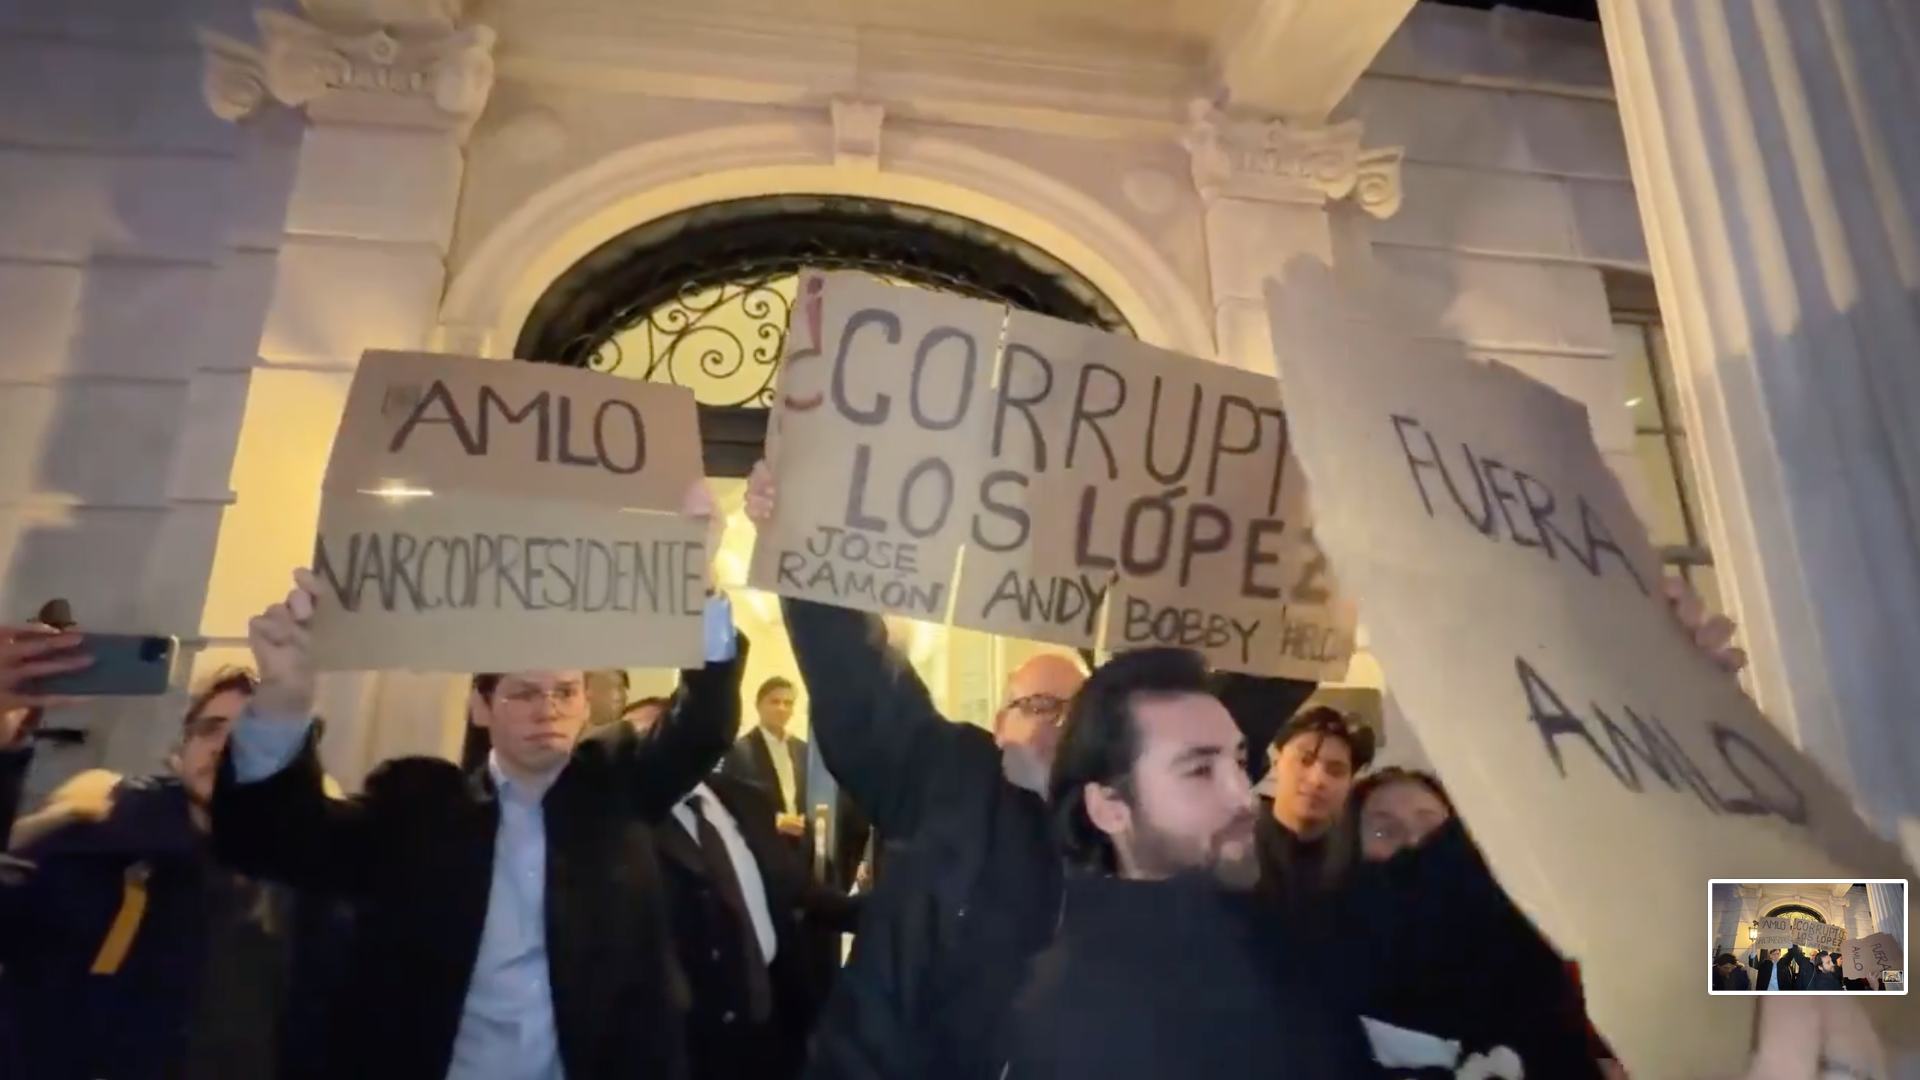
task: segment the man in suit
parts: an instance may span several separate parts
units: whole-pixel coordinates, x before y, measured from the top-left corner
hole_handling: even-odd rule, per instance
[[[1749,956],[1747,965],[1757,971],[1753,989],[1761,991],[1774,991],[1795,989],[1792,976],[1782,961],[1782,949],[1762,950]]]
[[[719,761],[737,732],[741,643],[723,597],[708,601],[705,667],[685,671],[669,712],[645,736],[620,723],[581,741],[588,711],[583,670],[522,671],[474,676],[471,717],[492,739],[485,765],[467,776],[440,758],[401,758],[374,771],[361,795],[340,802],[324,798],[310,727],[315,689],[307,626],[321,600],[314,576],[302,570],[288,598],[251,622],[248,635],[263,682],[232,734],[214,796],[215,846],[222,858],[248,873],[353,899],[356,909],[355,936],[328,1075],[387,1080],[579,1080],[684,1076],[683,984],[676,978],[653,830]]]
[[[674,808],[671,820],[656,826],[677,952],[693,996],[686,1031],[693,1080],[729,1080],[736,1077],[781,1080],[797,1076],[805,1060],[806,1043],[837,957],[819,953],[817,929],[850,932],[856,911],[853,903],[811,883],[797,855],[776,830],[773,803],[756,785],[717,773],[707,778]],[[644,730],[654,719],[643,716],[634,722]]]
[[[807,778],[808,742],[787,734],[797,698],[792,682],[777,676],[765,681],[756,692],[755,705],[758,722],[733,748],[722,768],[727,774],[759,786],[776,805],[778,830],[806,857],[811,855],[805,843],[808,830]]]

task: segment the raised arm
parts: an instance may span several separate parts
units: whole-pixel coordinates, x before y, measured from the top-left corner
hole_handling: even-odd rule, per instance
[[[907,659],[887,645],[884,625],[877,616],[809,601],[786,599],[782,607],[793,650],[809,695],[809,720],[827,768],[886,838],[902,841],[916,831],[930,806],[940,799],[934,779],[963,783],[999,783],[999,756],[983,731],[947,721],[936,709],[927,690]],[[746,500],[747,515],[761,528],[771,521],[777,494],[771,470],[764,460],[752,469]]]
[[[221,762],[212,808],[214,848],[221,860],[249,875],[282,881],[303,889],[351,894],[364,891],[371,876],[383,794],[405,786],[407,776],[419,769],[382,769],[369,778],[366,797],[334,801],[325,795],[312,716],[315,686],[308,630],[318,592],[310,573],[300,570],[288,598],[249,622],[249,640],[261,681],[251,702],[236,722]]]
[[[1268,746],[1284,725],[1318,687],[1314,682],[1275,677],[1264,677],[1234,672],[1216,673],[1215,695],[1229,711],[1246,741],[1249,777],[1257,783],[1269,767]]]
[[[681,683],[663,716],[643,734],[633,732],[630,724],[615,725],[617,736],[604,744],[623,785],[631,794],[639,814],[651,820],[660,820],[717,765],[733,744],[741,719],[740,689],[747,649],[746,639],[735,631],[727,598],[717,595],[708,601],[706,612],[706,666],[682,671]]]
[[[885,837],[902,840],[917,830],[937,792],[936,774],[952,768],[984,769],[980,754],[959,752],[962,742],[987,739],[984,731],[947,721],[936,709],[925,686],[906,658],[888,646],[880,618],[852,610],[792,599],[783,601],[783,612],[801,675],[809,691],[809,720],[826,766]],[[996,765],[983,781],[999,782]]]

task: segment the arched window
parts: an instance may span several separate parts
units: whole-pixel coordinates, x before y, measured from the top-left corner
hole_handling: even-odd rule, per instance
[[[603,244],[560,276],[537,302],[516,345],[515,355],[689,387],[700,404],[707,472],[717,476],[743,476],[761,453],[772,390],[798,274],[805,269],[864,271],[887,280],[967,295],[1117,332],[1132,331],[1110,300],[1071,268],[1032,244],[981,223],[944,212],[881,200],[837,196],[781,195],[703,205],[635,228]]]
[[[1767,913],[1766,917],[1775,918],[1803,919],[1822,923],[1826,922],[1824,916],[1812,909],[1801,905],[1793,904],[1778,906]]]

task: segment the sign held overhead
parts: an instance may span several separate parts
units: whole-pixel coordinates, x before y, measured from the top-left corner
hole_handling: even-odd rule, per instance
[[[551,365],[378,351],[366,353],[354,377],[326,476],[313,568],[325,595],[313,629],[315,662],[324,670],[393,668],[476,671],[545,667],[676,666],[698,664],[708,556],[703,525],[678,513],[686,493],[699,477],[700,448],[691,393],[678,388]]]

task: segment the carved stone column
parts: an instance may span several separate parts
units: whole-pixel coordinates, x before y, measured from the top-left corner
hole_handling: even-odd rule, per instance
[[[1920,686],[1920,476],[1920,303],[1920,130],[1913,123],[1920,16],[1911,4],[1748,0],[1601,0],[1602,26],[1687,428],[1698,433],[1712,545],[1753,657],[1754,690],[1761,705],[1847,788],[1889,836],[1904,824],[1909,854],[1920,853],[1920,728],[1911,721]]]
[[[1263,290],[1266,278],[1278,274],[1293,255],[1310,254],[1334,263],[1334,242],[1329,206],[1347,200],[1377,219],[1392,215],[1401,204],[1400,148],[1363,149],[1359,122],[1301,127],[1276,118],[1238,115],[1196,102],[1186,140],[1194,183],[1203,200],[1218,356],[1226,363],[1269,374],[1275,370]]]
[[[347,387],[363,349],[431,347],[465,163],[463,145],[486,102],[493,82],[492,30],[462,23],[463,0],[303,0],[303,16],[259,10],[257,43],[206,33],[203,89],[212,112],[258,132],[286,126],[266,114],[292,112],[300,130],[291,194],[278,227],[251,241],[267,256],[259,276],[269,293],[266,322],[245,367],[231,470],[232,504],[221,525],[201,629],[212,647],[203,663],[240,659],[247,618],[286,592],[289,571],[310,559],[321,477]],[[329,721],[322,759],[351,788],[374,762],[400,753],[443,752],[457,745],[460,695],[445,677],[331,676],[323,680],[320,710]]]

